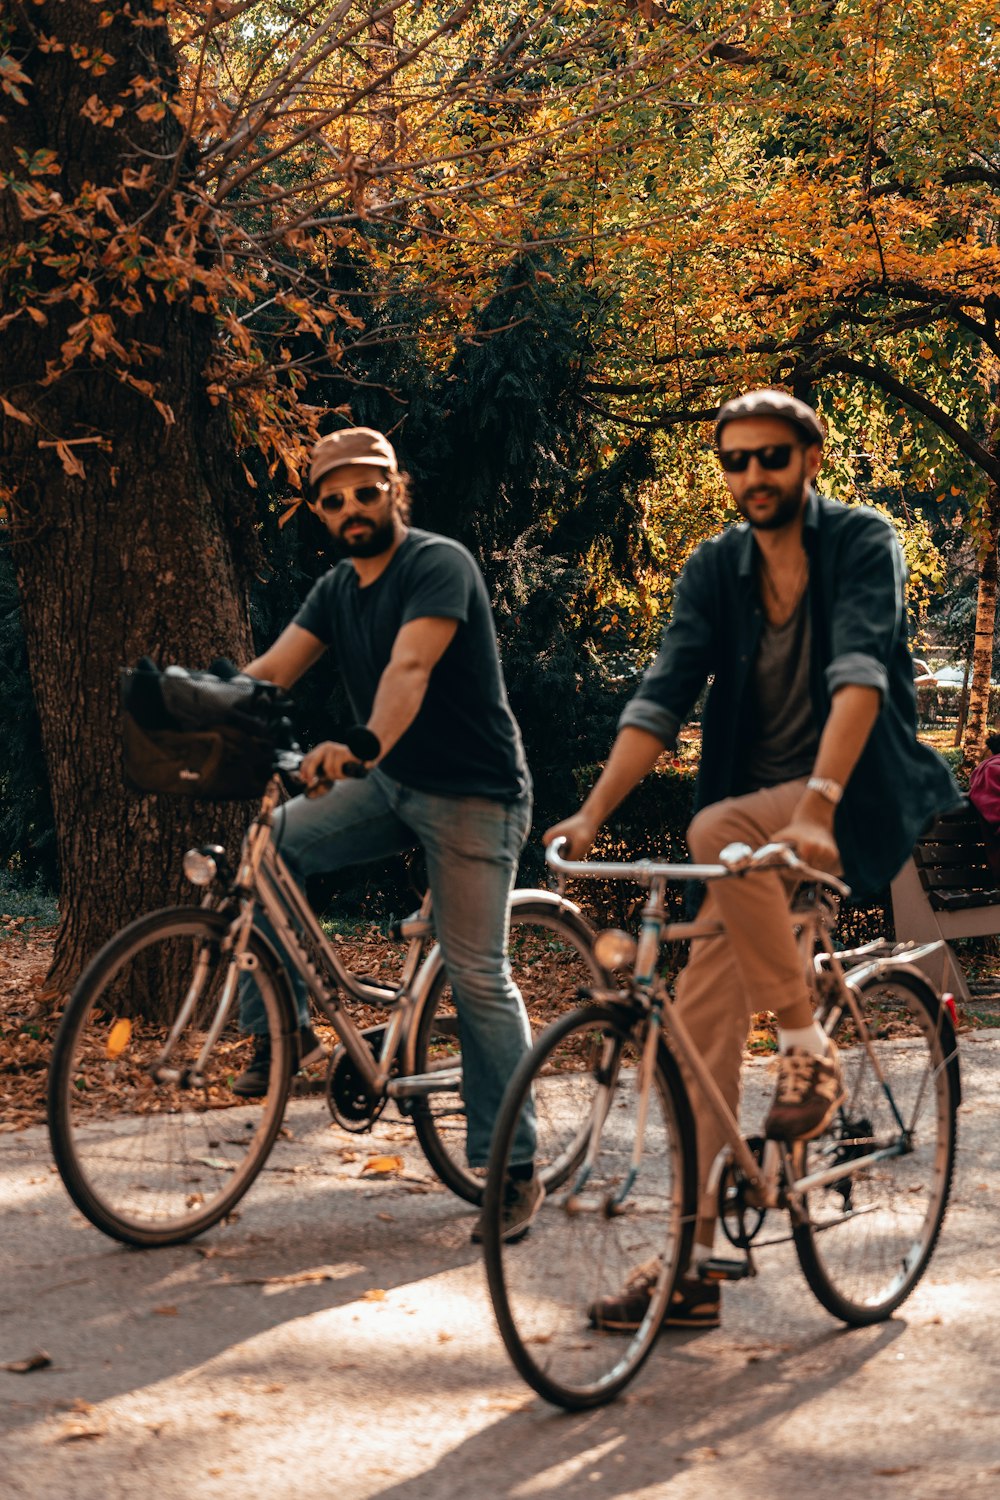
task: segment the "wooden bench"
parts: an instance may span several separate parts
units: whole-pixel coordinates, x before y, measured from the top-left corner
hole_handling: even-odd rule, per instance
[[[892,883],[891,896],[896,940],[924,942],[1000,934],[1000,889],[989,864],[983,838],[983,825],[974,808],[966,801],[960,808],[936,819],[915,847],[913,855]],[[971,998],[962,969],[950,947],[943,949],[940,963],[932,956],[925,967],[931,981],[966,1002]]]

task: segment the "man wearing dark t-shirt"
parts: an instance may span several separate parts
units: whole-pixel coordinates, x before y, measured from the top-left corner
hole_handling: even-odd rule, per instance
[[[342,742],[320,742],[301,762],[307,794],[290,800],[277,815],[277,843],[298,879],[420,846],[426,858],[436,931],[461,1018],[468,1160],[473,1167],[486,1165],[494,1119],[509,1076],[531,1039],[528,1018],[506,961],[508,899],[530,823],[530,783],[519,731],[507,701],[489,598],[473,557],[458,542],[407,526],[406,485],[388,439],[374,430],[356,427],[322,437],[310,455],[310,507],[325,524],[340,561],[316,583],[298,613],[272,646],[245,669],[249,675],[290,687],[328,648],[336,651],[354,714],[380,747],[364,779],[351,779],[344,768],[358,757]],[[527,1110],[521,1124],[505,1199],[505,1238],[525,1234],[544,1194],[533,1172],[534,1122]],[[234,1088],[246,1096],[266,1088],[270,1056],[258,995],[248,982],[242,996],[242,1025],[259,1036],[254,1060]],[[309,1028],[307,996],[299,980],[300,1058],[305,1063],[319,1055],[319,1043]]]

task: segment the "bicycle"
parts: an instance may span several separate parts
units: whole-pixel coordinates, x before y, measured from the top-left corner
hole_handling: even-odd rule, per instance
[[[333,1120],[349,1131],[369,1130],[391,1100],[413,1124],[423,1152],[439,1179],[470,1205],[482,1202],[483,1174],[465,1165],[460,1030],[433,924],[429,892],[414,914],[395,924],[395,936],[407,944],[399,983],[390,985],[348,971],[273,843],[273,814],[302,756],[280,749],[234,871],[217,845],[187,851],[184,874],[205,892],[202,904],[162,909],[128,924],[92,959],[74,988],[55,1040],[48,1090],[49,1131],[56,1165],[73,1202],[99,1230],[134,1246],[162,1246],[190,1240],[230,1214],[262,1169],[282,1125],[290,1087],[298,1022],[291,984],[274,945],[253,926],[254,911],[262,907],[319,1011],[334,1027],[340,1041],[328,1062],[325,1096]],[[568,981],[603,978],[591,951],[592,930],[575,904],[548,890],[517,890],[511,897],[511,952],[529,1011]],[[246,1065],[253,1040],[238,1031],[238,978],[251,971],[261,992],[273,1054],[267,1094],[251,1101],[235,1098],[230,1084]],[[388,1010],[386,1025],[362,1029],[352,1020],[345,1001]]]
[[[557,839],[545,857],[561,875],[634,880],[648,889],[638,940],[615,930],[596,935],[595,956],[621,983],[592,989],[586,1004],[560,1017],[541,1035],[510,1081],[495,1129],[482,1221],[489,1288],[502,1339],[519,1373],[543,1398],[569,1409],[589,1408],[613,1398],[634,1377],[653,1348],[674,1284],[688,1265],[698,1202],[694,1119],[680,1063],[695,1080],[728,1137],[709,1178],[723,1232],[736,1255],[712,1258],[700,1273],[712,1281],[736,1280],[756,1274],[755,1251],[791,1239],[808,1285],[823,1306],[846,1324],[858,1326],[885,1320],[909,1295],[927,1267],[943,1222],[953,1169],[960,1084],[953,1000],[936,996],[915,963],[941,944],[894,948],[882,941],[837,953],[830,937],[843,882],[803,864],[787,845],[729,846],[715,866],[565,862]],[[819,1138],[789,1145],[742,1134],[657,975],[660,943],[720,934],[724,927],[713,921],[672,922],[663,907],[667,881],[745,878],[779,867],[799,880],[791,911],[821,1023],[839,1047],[848,1096]],[[536,1166],[547,1174],[548,1195],[523,1242],[503,1244],[500,1234],[504,1176],[516,1121],[531,1094],[539,1130]],[[595,1308],[637,1265],[659,1259],[659,1274],[644,1319],[632,1336],[601,1329]],[[789,1213],[790,1232],[762,1240],[763,1227],[775,1210]]]

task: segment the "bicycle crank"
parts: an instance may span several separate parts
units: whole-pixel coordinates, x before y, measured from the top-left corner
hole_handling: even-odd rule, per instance
[[[325,1093],[327,1106],[334,1121],[346,1131],[360,1133],[370,1129],[385,1107],[387,1096],[376,1097],[370,1092],[368,1082],[361,1074],[342,1044],[338,1044],[331,1055],[327,1071]],[[384,1038],[385,1026],[368,1027],[361,1033],[375,1058],[379,1058]]]
[[[721,1174],[718,1193],[719,1217],[725,1236],[734,1247],[747,1252],[762,1228],[767,1210],[753,1201],[750,1182],[735,1160],[730,1157]],[[766,1142],[763,1137],[748,1137],[745,1144],[756,1161],[763,1165]]]

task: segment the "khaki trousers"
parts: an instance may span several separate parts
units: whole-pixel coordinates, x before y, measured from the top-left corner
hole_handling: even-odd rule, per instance
[[[738,1119],[742,1057],[753,1013],[767,1008],[780,1016],[790,1008],[812,1003],[789,916],[790,884],[777,871],[713,882],[700,909],[699,920],[722,920],[727,932],[721,936],[692,940],[690,959],[679,977],[676,989],[676,1009],[733,1113]],[[788,823],[806,785],[804,778],[707,806],[696,814],[688,830],[688,844],[695,863],[714,863],[725,845],[738,841],[757,849]],[[726,1141],[722,1128],[685,1069],[697,1126],[699,1185],[699,1242],[709,1243],[717,1211],[716,1201],[704,1193],[712,1163]]]

